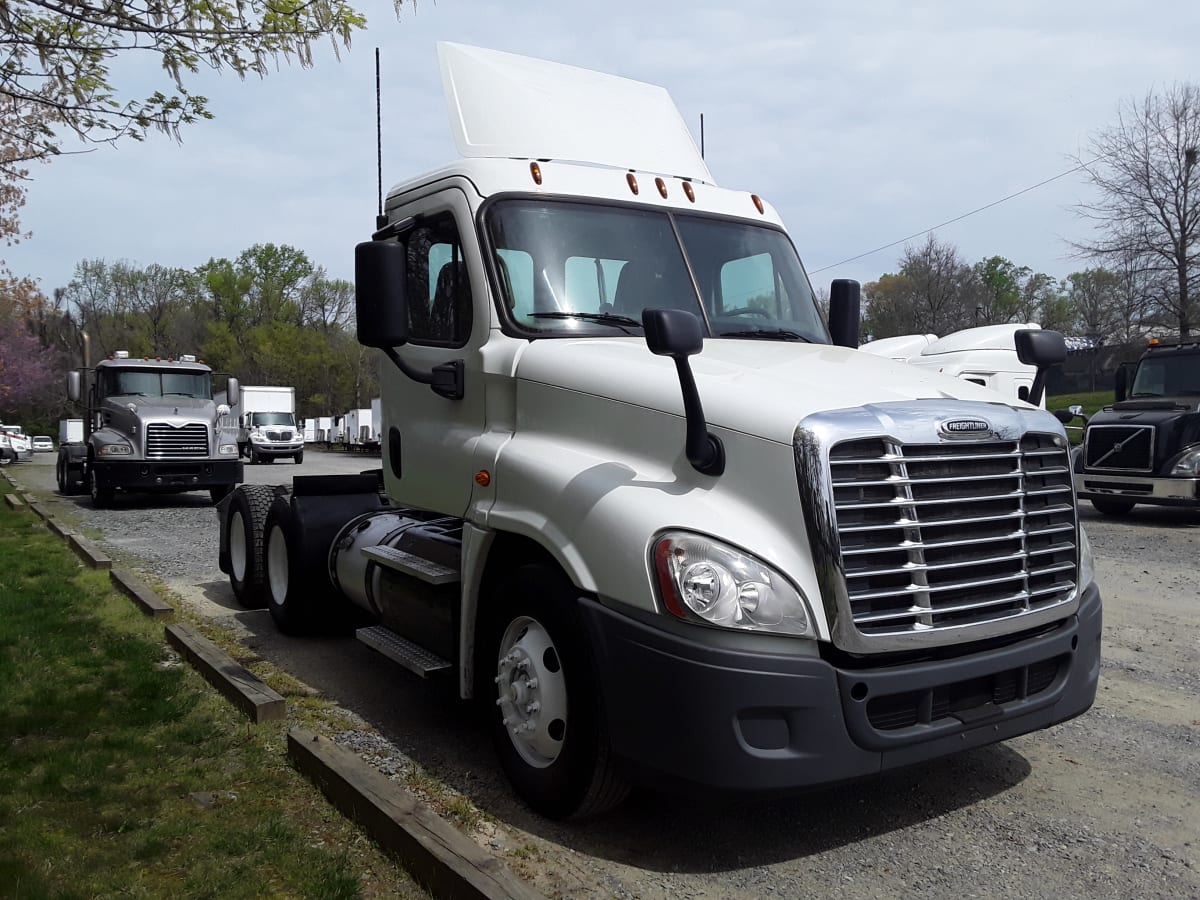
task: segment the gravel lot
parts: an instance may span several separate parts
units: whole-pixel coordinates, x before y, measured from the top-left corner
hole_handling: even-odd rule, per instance
[[[917,893],[942,897],[1199,897],[1200,885],[1200,582],[1197,570],[1200,513],[1139,507],[1127,521],[1104,519],[1084,503],[1083,517],[1095,551],[1105,607],[1104,661],[1098,701],[1089,714],[1053,729],[872,781],[787,799],[721,801],[639,794],[613,815],[588,824],[565,826],[535,818],[512,796],[493,759],[487,737],[446,683],[425,683],[351,639],[294,639],[277,634],[267,612],[240,610],[216,563],[218,523],[205,493],[117,500],[117,509],[93,511],[85,498],[58,498],[53,485],[53,453],[7,470],[22,485],[45,495],[52,514],[102,535],[99,542],[113,557],[162,579],[199,611],[236,631],[249,650],[283,668],[357,717],[339,738],[393,774],[416,763],[483,809],[489,821],[476,837],[549,896],[603,898],[893,897]],[[294,475],[377,468],[378,460],[309,450],[302,465],[245,466],[247,482],[282,483]]]

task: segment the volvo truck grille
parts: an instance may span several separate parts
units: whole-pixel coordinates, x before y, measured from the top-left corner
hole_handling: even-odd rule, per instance
[[[1153,470],[1155,429],[1149,426],[1113,425],[1096,425],[1086,429],[1085,452],[1085,464],[1088,469],[1106,469],[1149,472]]]
[[[208,439],[210,430],[202,423],[189,424],[178,427],[163,423],[154,423],[146,427],[146,453],[148,458],[184,458],[207,457],[209,453]]]
[[[857,439],[834,445],[829,454],[833,507],[850,616],[859,635],[869,638],[953,629],[1019,616],[1067,602],[1075,597],[1078,558],[1076,517],[1068,455],[1060,436],[1029,432],[1019,439],[912,444],[881,438]]]

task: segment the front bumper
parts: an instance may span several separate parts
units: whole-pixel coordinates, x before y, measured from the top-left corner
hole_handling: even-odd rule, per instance
[[[1088,586],[1077,613],[1047,632],[1010,645],[949,658],[862,669],[840,668],[817,656],[799,656],[787,652],[791,638],[769,639],[776,652],[748,649],[742,637],[709,629],[666,630],[631,618],[591,600],[580,601],[584,620],[597,651],[598,676],[612,748],[636,781],[660,785],[671,783],[737,791],[787,790],[851,780],[1000,741],[1062,722],[1086,711],[1094,701],[1099,673],[1102,608],[1097,586]]]
[[[259,456],[268,457],[291,456],[304,450],[305,444],[301,442],[279,443],[260,443],[250,442],[248,447],[252,448]]]
[[[1106,498],[1127,500],[1145,504],[1172,506],[1195,506],[1200,504],[1200,478],[1174,478],[1140,475],[1103,475],[1076,472],[1073,476],[1077,497],[1081,499]]]
[[[147,492],[161,491],[166,492],[198,490],[240,483],[243,479],[243,464],[236,460],[116,460],[108,459],[96,464],[103,472],[104,478],[108,485],[128,491]]]

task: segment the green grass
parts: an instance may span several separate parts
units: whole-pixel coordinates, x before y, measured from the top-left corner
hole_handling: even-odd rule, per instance
[[[1052,396],[1048,396],[1046,400],[1046,409],[1051,411],[1068,408],[1073,405],[1081,405],[1084,409],[1084,413],[1089,417],[1103,407],[1112,403],[1114,398],[1112,390],[1094,392]]]
[[[62,898],[126,895],[136,897],[293,897],[426,896],[410,878],[325,803],[319,793],[287,764],[285,724],[252,726],[165,646],[160,629],[111,588],[106,574],[81,568],[75,556],[32,515],[0,505],[0,896]]]

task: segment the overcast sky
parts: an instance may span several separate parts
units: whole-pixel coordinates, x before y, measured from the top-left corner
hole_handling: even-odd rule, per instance
[[[840,262],[936,225],[1070,170],[1074,155],[1086,158],[1090,135],[1114,122],[1118,103],[1174,82],[1199,80],[1200,2],[1151,0],[1138,4],[1108,0],[805,3],[789,0],[531,3],[423,0],[394,17],[390,3],[358,0],[371,25],[339,62],[325,44],[312,69],[284,68],[260,81],[206,74],[189,85],[208,98],[216,119],[188,127],[180,145],[161,135],[36,166],[23,221],[34,237],[2,254],[16,272],[36,276],[47,293],[69,281],[79,260],[98,258],[191,268],[266,241],[300,248],[334,277],[353,278],[353,246],[373,231],[376,197],[374,47],[381,48],[383,76],[383,166],[385,187],[451,161],[455,154],[443,102],[434,43],[450,40],[554,60],[662,85],[670,92],[699,143],[699,117],[704,113],[706,161],[719,185],[760,193],[778,208],[817,287],[841,276],[868,282],[897,267],[902,244],[847,263]],[[936,231],[970,263],[996,254],[1059,278],[1088,265],[1072,257],[1067,240],[1088,238],[1088,226],[1069,210],[1089,192],[1078,172]],[[167,88],[154,72],[122,63],[113,71],[125,93]]]

